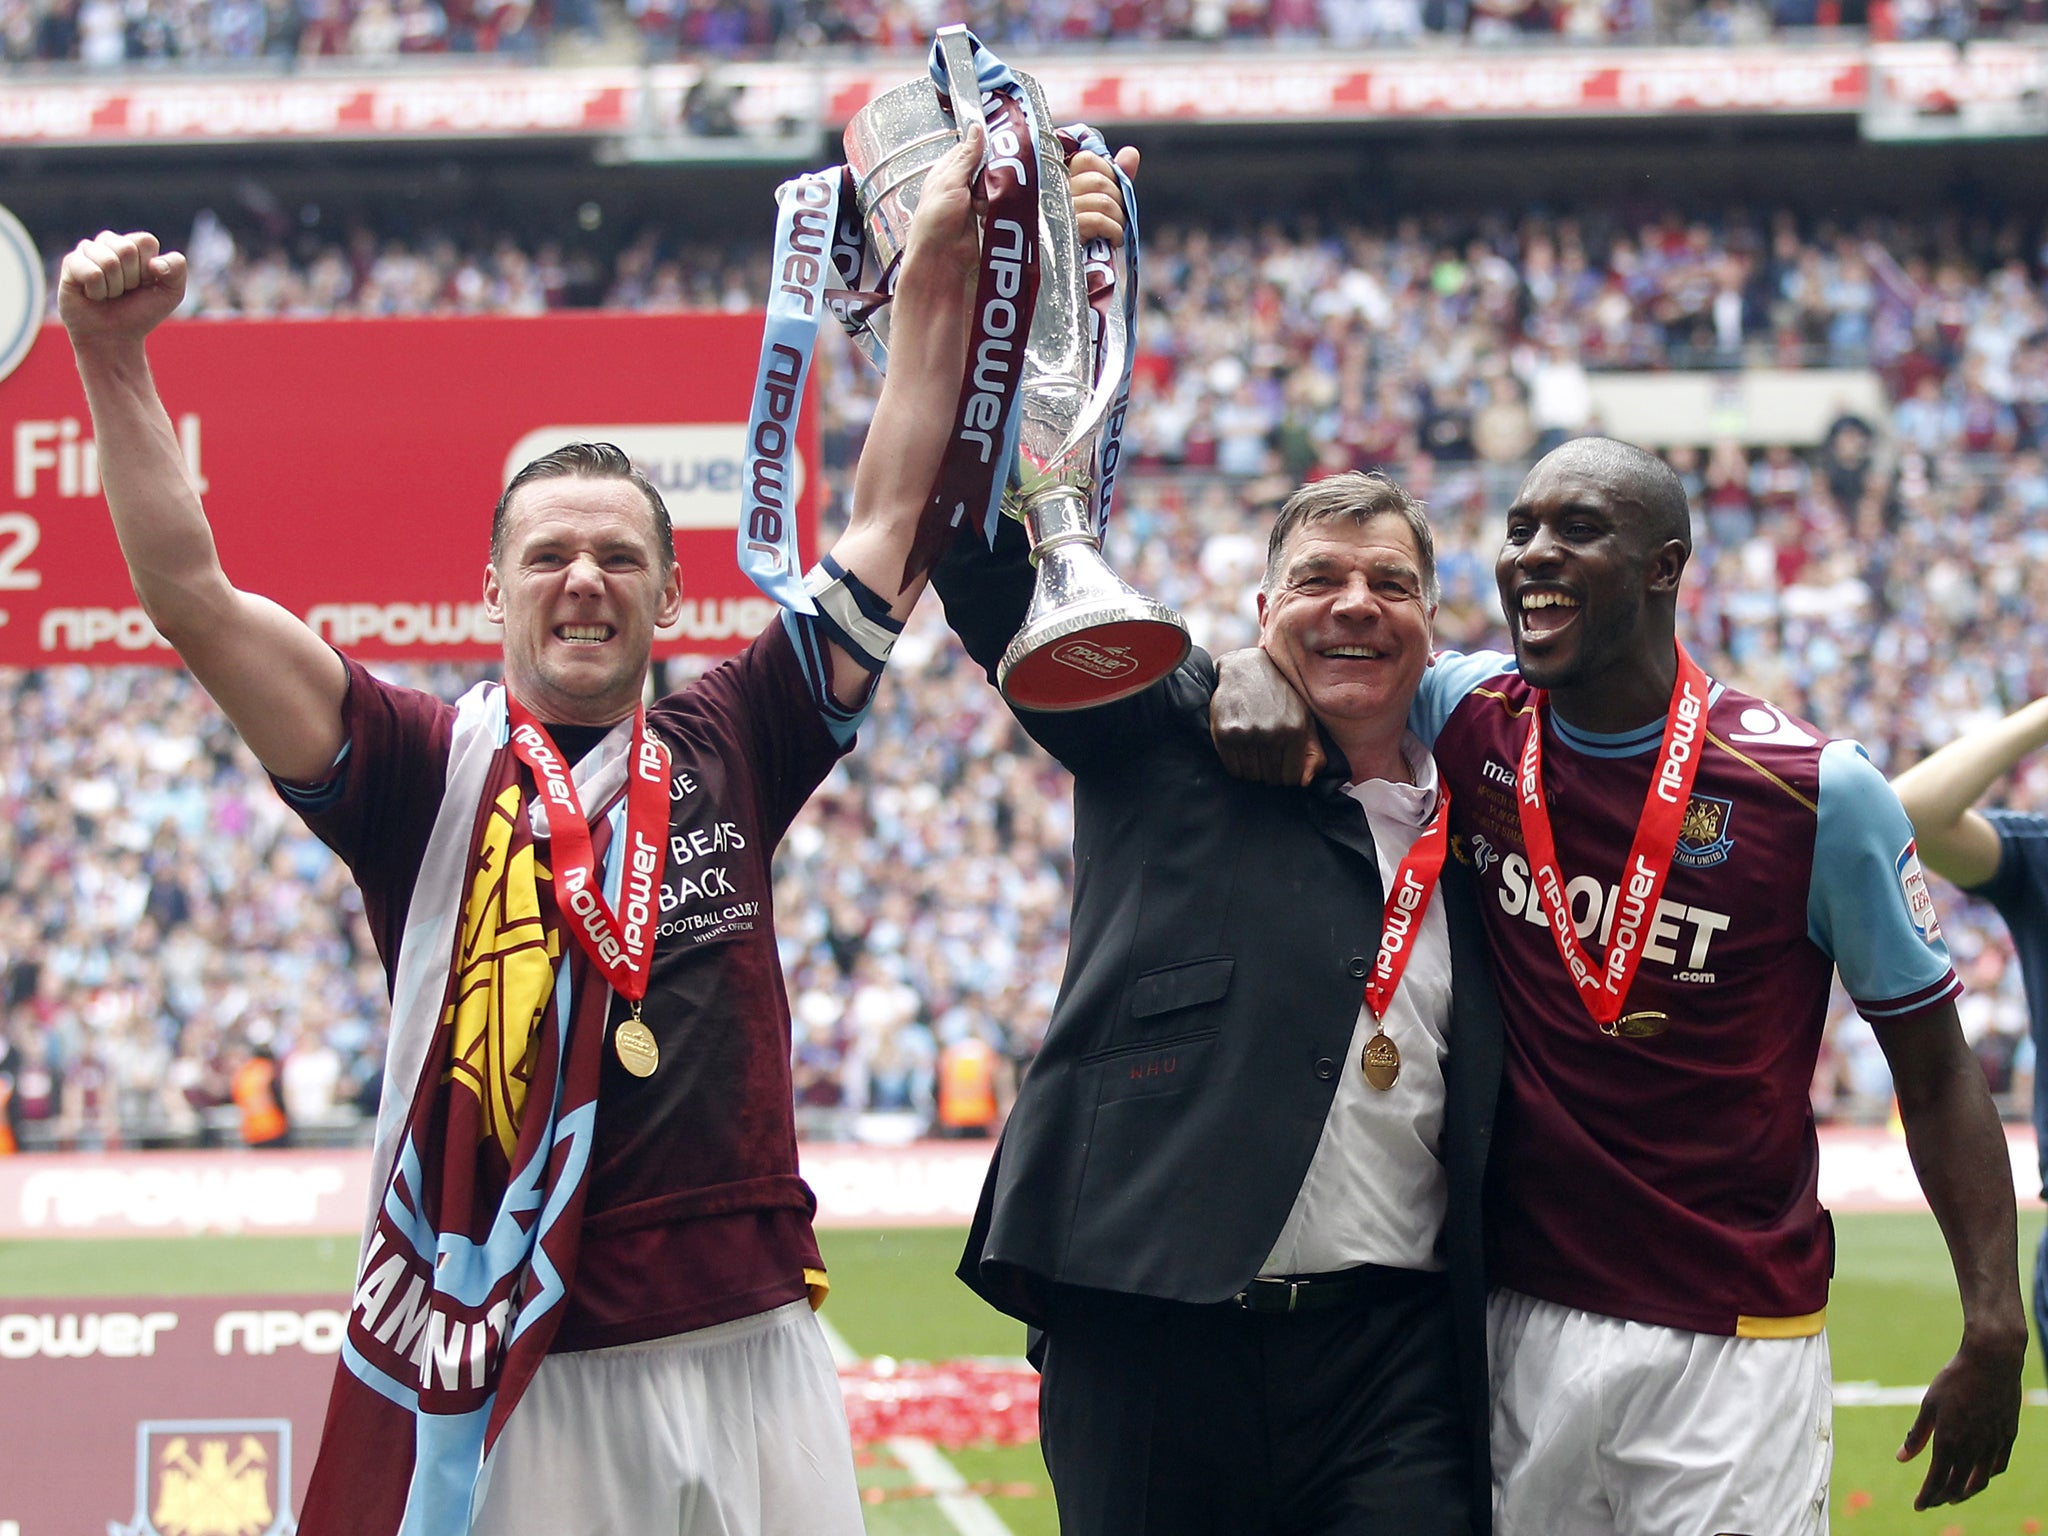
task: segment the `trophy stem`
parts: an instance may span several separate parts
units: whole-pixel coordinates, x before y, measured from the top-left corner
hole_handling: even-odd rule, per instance
[[[1190,643],[1183,623],[1170,608],[1131,589],[1103,561],[1091,511],[1079,487],[1056,483],[1028,496],[1016,512],[1032,536],[1031,560],[1038,573],[1033,598],[1025,622],[998,663],[998,682],[1006,698],[1019,708],[1048,712],[1094,707],[1138,692],[1173,670],[1186,656]]]

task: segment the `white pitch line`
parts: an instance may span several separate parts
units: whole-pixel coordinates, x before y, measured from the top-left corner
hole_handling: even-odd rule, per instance
[[[959,1472],[928,1440],[899,1436],[887,1442],[890,1452],[903,1464],[915,1481],[933,1489],[936,1507],[961,1536],[1013,1536],[1008,1527],[979,1494],[973,1492]],[[817,1321],[836,1367],[858,1364],[862,1358],[822,1314],[817,1314]]]
[[[1833,1399],[1835,1407],[1918,1406],[1928,1390],[1927,1386],[1885,1387],[1872,1382],[1835,1382],[1833,1386]],[[2024,1393],[2024,1401],[2031,1406],[2048,1406],[2048,1391],[2034,1390]]]
[[[887,1442],[891,1452],[908,1469],[915,1480],[934,1489],[936,1506],[962,1536],[1012,1536],[1007,1526],[978,1493],[972,1491],[957,1469],[928,1441],[900,1436]]]
[[[843,1368],[859,1364],[862,1358],[850,1345],[822,1312],[814,1314],[835,1366]]]

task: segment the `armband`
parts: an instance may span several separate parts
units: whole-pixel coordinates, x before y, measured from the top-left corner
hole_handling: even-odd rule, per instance
[[[904,625],[891,616],[887,603],[828,555],[806,575],[803,585],[817,606],[817,622],[827,638],[843,649],[868,672],[880,674]]]

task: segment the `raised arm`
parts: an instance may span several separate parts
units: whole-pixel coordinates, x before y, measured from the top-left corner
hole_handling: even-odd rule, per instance
[[[1952,1002],[1934,1014],[1872,1025],[1891,1067],[1911,1161],[1950,1251],[1964,1313],[1961,1346],[1930,1386],[1897,1458],[1910,1461],[1932,1440],[1928,1471],[1914,1503],[1917,1510],[1968,1499],[2006,1468],[2018,1426],[2027,1324],[2019,1286],[2015,1200],[2005,1141],[1980,1068],[1964,1041]]]
[[[1896,778],[1892,784],[1912,821],[1921,856],[1927,865],[1962,887],[1986,884],[1997,873],[2000,846],[1997,830],[1974,806],[1999,779],[2027,755],[2048,744],[2048,698],[2037,699],[1997,723],[1948,744]]]
[[[848,526],[833,546],[831,557],[889,604],[893,619],[906,619],[927,584],[923,574],[904,584],[901,578],[946,446],[964,372],[979,259],[979,238],[974,181],[982,149],[982,133],[977,127],[928,171],[904,251],[892,303],[889,368],[857,467]],[[842,705],[857,706],[872,678],[835,643],[832,686]]]
[[[314,780],[325,774],[342,747],[346,671],[338,655],[284,607],[233,587],[222,568],[199,496],[187,473],[172,423],[153,383],[145,351],[146,335],[177,308],[186,288],[184,256],[161,253],[154,235],[104,232],[74,249],[62,263],[58,301],[91,412],[104,491],[135,592],[146,613],[269,771],[288,780]]]

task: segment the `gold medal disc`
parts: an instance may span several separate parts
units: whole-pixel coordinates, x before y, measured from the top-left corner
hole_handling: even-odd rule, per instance
[[[614,1042],[616,1054],[626,1070],[636,1077],[647,1078],[655,1072],[659,1063],[659,1047],[651,1030],[635,1016],[621,1022],[616,1028]]]
[[[1397,1046],[1382,1030],[1374,1035],[1365,1046],[1360,1060],[1361,1069],[1368,1083],[1375,1089],[1384,1092],[1392,1089],[1398,1080],[1401,1064],[1401,1057]]]
[[[1611,1024],[1603,1027],[1603,1032],[1614,1038],[1629,1039],[1646,1039],[1662,1034],[1669,1028],[1669,1016],[1661,1011],[1644,1010],[1624,1015]]]

